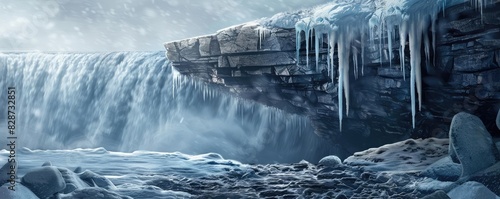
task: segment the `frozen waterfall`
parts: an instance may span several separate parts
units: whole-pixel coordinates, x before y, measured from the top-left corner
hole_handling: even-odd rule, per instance
[[[177,151],[189,154],[198,154],[212,152],[218,153],[227,158],[239,160],[243,162],[296,162],[303,159],[315,161],[324,156],[335,152],[323,146],[329,145],[329,141],[321,139],[313,133],[308,120],[302,116],[287,114],[280,110],[237,98],[201,82],[180,76],[170,65],[163,52],[114,52],[110,53],[8,53],[0,54],[0,88],[15,86],[18,93],[17,116],[18,146],[36,149],[63,149],[104,147],[109,150],[125,151],[146,150],[172,152]],[[0,117],[0,124],[4,126],[6,117],[3,113]],[[6,98],[0,98],[0,104],[6,104]]]

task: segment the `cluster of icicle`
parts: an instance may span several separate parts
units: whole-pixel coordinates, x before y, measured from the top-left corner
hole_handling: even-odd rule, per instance
[[[303,19],[296,23],[296,53],[297,65],[300,61],[301,33],[305,32],[306,54],[309,54],[313,38],[315,49],[315,72],[320,72],[319,58],[320,50],[325,38],[328,44],[327,69],[333,82],[336,78],[334,74],[334,52],[338,50],[338,94],[340,130],[342,130],[342,123],[344,107],[344,95],[346,107],[346,115],[349,115],[349,81],[350,57],[352,57],[355,78],[364,74],[365,54],[366,45],[379,49],[380,63],[384,61],[384,54],[392,67],[391,59],[393,55],[392,49],[398,31],[400,42],[399,50],[401,71],[405,73],[405,64],[404,60],[406,44],[408,41],[410,50],[410,69],[412,119],[413,127],[415,129],[416,99],[418,94],[418,108],[421,109],[422,94],[421,61],[421,49],[423,40],[426,64],[432,64],[430,60],[431,52],[435,52],[435,37],[437,16],[440,10],[450,6],[465,2],[462,0],[338,0],[321,7],[315,8],[313,16]],[[485,4],[485,0],[471,0],[478,10],[482,10]],[[388,45],[387,55],[381,51]],[[432,40],[428,35],[429,27],[432,33]],[[306,57],[306,64],[309,68],[309,56]],[[359,71],[358,64],[359,58],[361,62],[361,71]],[[367,35],[369,43],[365,45]]]

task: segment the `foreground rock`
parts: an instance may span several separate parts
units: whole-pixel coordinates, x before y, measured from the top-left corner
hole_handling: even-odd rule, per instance
[[[318,164],[324,166],[330,167],[334,167],[340,165],[342,165],[342,162],[340,158],[336,156],[332,155],[331,156],[327,156],[321,159]]]
[[[457,187],[449,192],[448,195],[449,196],[453,199],[470,199],[474,198],[487,199],[500,199],[496,194],[491,191],[486,187],[482,184],[477,182],[471,181],[469,181]]]
[[[450,155],[453,160],[458,160],[462,166],[462,176],[468,176],[477,172],[485,169],[495,164],[498,160],[497,156],[498,152],[494,144],[491,136],[480,119],[473,115],[463,112],[454,116],[451,125],[449,135],[450,139],[450,143],[449,147]]]
[[[0,187],[0,198],[5,199],[39,199],[32,191],[21,184],[17,184],[16,186],[16,190],[15,191],[9,190],[7,185],[4,185]]]
[[[21,179],[21,183],[28,188],[35,194],[40,198],[46,198],[51,196],[65,189],[66,185],[61,173],[56,167],[50,166],[45,166],[31,171],[25,174]]]

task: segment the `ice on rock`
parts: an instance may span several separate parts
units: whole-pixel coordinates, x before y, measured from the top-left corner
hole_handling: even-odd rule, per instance
[[[497,162],[496,152],[496,148],[493,143],[492,138],[482,122],[477,116],[462,112],[454,116],[450,127],[449,136],[450,139],[449,152],[452,159],[457,159],[462,166],[462,176],[469,176],[477,172],[487,168],[493,165]]]
[[[328,69],[332,80],[336,79],[333,75],[333,57],[335,45],[338,45],[339,65],[338,81],[339,99],[339,122],[342,127],[343,109],[343,94],[345,94],[346,104],[346,114],[348,114],[349,106],[349,81],[348,76],[351,52],[352,52],[355,78],[358,74],[358,67],[357,58],[359,51],[351,46],[353,40],[361,40],[361,48],[362,69],[364,65],[364,36],[368,31],[369,37],[369,45],[373,47],[378,45],[380,64],[384,61],[385,53],[384,46],[387,45],[388,59],[391,66],[393,54],[392,48],[395,41],[396,29],[399,33],[400,43],[399,49],[401,70],[405,73],[405,54],[406,42],[409,40],[411,76],[411,95],[412,125],[415,129],[415,119],[418,99],[418,111],[422,106],[421,49],[425,52],[426,64],[430,67],[431,49],[435,54],[436,42],[436,22],[438,12],[447,7],[462,3],[467,0],[453,0],[449,1],[443,0],[428,1],[418,0],[360,0],[356,1],[335,1],[310,10],[310,16],[298,21],[295,25],[297,35],[296,46],[297,65],[299,62],[299,54],[301,38],[301,31],[305,32],[306,50],[306,64],[309,65],[309,50],[311,33],[316,30],[315,35],[316,70],[318,65],[319,42],[323,34],[328,34],[329,43],[328,49],[329,55]],[[470,0],[481,12],[485,4],[485,0]],[[326,27],[330,23],[328,33],[319,30],[318,26]],[[432,42],[427,33],[430,29],[432,33]],[[378,44],[374,44],[377,38]],[[345,32],[349,33],[347,38]]]
[[[450,198],[447,194],[447,193],[441,190],[438,190],[433,193],[422,198],[423,199],[450,199]]]
[[[498,196],[482,184],[478,182],[473,181],[469,181],[451,190],[447,195],[452,199],[470,199],[474,198],[487,199],[500,199]]]
[[[318,164],[324,166],[331,167],[335,167],[339,165],[342,165],[342,162],[340,158],[336,156],[332,155],[328,156],[327,156],[321,159]]]
[[[36,195],[40,198],[46,198],[65,189],[66,185],[61,173],[56,167],[52,166],[46,166],[31,171],[25,174],[21,179],[21,183],[32,191]]]
[[[42,167],[47,166],[52,166],[52,163],[49,161],[45,162],[42,164]]]

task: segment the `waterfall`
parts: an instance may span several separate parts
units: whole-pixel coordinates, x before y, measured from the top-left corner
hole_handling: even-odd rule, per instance
[[[104,147],[108,150],[125,151],[146,150],[172,152],[177,151],[189,154],[197,154],[211,152],[219,153],[225,157],[245,162],[261,163],[266,162],[294,162],[302,160],[316,161],[323,156],[334,153],[329,141],[323,140],[314,134],[308,120],[303,116],[288,114],[280,110],[237,98],[208,84],[180,76],[170,65],[163,52],[112,52],[108,53],[0,53],[0,89],[5,93],[8,86],[15,86],[17,93],[16,100],[18,146],[36,149],[64,149]],[[0,102],[0,110],[5,110],[7,98],[2,92]],[[5,129],[6,114],[0,114],[0,128]]]

